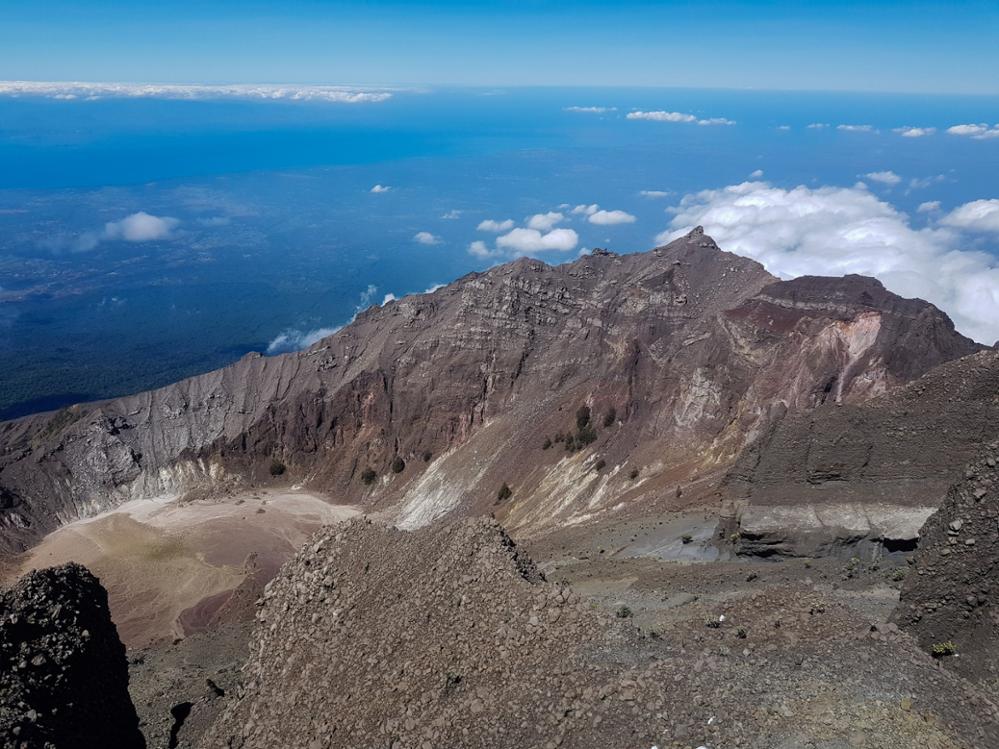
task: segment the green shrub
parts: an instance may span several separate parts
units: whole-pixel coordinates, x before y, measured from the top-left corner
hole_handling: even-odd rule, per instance
[[[500,488],[497,495],[497,504],[502,502],[508,499],[512,496],[513,492],[505,481]]]
[[[367,468],[362,471],[361,476],[362,482],[366,485],[370,485],[374,483],[377,477],[376,473],[372,468]]]
[[[393,459],[390,466],[392,472],[397,474],[402,472],[405,468],[405,461],[401,457],[397,455]]]
[[[597,440],[597,434],[594,428],[590,425],[586,425],[578,430],[575,440],[580,448],[590,444]]]
[[[632,618],[633,614],[632,610],[626,605],[621,605],[616,611],[616,616],[623,619],[628,618]]]
[[[590,424],[591,416],[591,412],[589,407],[585,405],[579,407],[576,412],[576,419],[577,429],[581,430]]]
[[[616,409],[612,406],[607,412],[604,417],[603,422],[604,427],[611,427],[616,421]]]
[[[269,470],[270,475],[275,476],[280,476],[284,474],[286,470],[286,467],[284,463],[277,459],[273,459],[270,465]]]
[[[941,658],[955,655],[957,651],[956,645],[951,641],[944,642],[936,643],[931,646],[931,654],[936,658]]]

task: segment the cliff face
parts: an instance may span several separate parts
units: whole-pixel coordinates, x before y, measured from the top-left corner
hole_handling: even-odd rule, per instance
[[[146,744],[138,728],[138,718],[128,692],[129,680],[125,652],[108,609],[106,591],[85,568],[72,564],[31,573],[18,581],[11,589],[0,591],[0,740],[5,747],[60,747],[141,749]]]
[[[837,546],[852,544],[843,551],[853,556],[852,541],[883,542],[888,549],[911,550],[916,544],[921,526],[942,502],[952,484],[960,478],[965,465],[977,455],[984,443],[999,437],[999,351],[989,350],[939,366],[910,384],[864,402],[820,407],[808,413],[791,414],[771,427],[739,457],[722,483],[722,493],[736,522],[731,529],[740,531],[739,549],[745,553],[818,555],[834,552]]]
[[[556,268],[528,258],[463,278],[440,290],[369,309],[341,331],[303,352],[268,358],[253,354],[226,368],[150,392],[0,424],[0,551],[20,551],[60,523],[114,506],[129,498],[181,492],[206,484],[268,480],[272,460],[283,463],[285,479],[393,513],[403,527],[417,527],[458,508],[471,512],[493,509],[518,534],[540,533],[557,525],[578,522],[640,502],[656,504],[674,496],[675,486],[721,474],[745,447],[787,413],[805,412],[828,403],[860,403],[909,381],[933,367],[981,348],[955,332],[948,318],[928,303],[897,298],[871,279],[858,277],[775,280],[756,262],[723,252],[698,229],[686,237],[646,253],[620,256],[602,251]],[[513,494],[495,508],[498,490],[506,482]],[[590,416],[577,424],[577,411],[585,404]]]

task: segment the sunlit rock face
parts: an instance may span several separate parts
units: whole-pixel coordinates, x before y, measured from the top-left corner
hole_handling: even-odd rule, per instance
[[[415,528],[448,514],[494,512],[515,534],[528,535],[637,508],[654,511],[677,500],[676,486],[694,484],[682,502],[712,498],[719,479],[748,445],[791,416],[838,404],[855,405],[898,388],[937,365],[981,348],[955,331],[948,318],[931,304],[896,297],[872,279],[855,276],[778,281],[756,262],[724,252],[698,228],[688,235],[650,252],[620,255],[600,250],[560,267],[525,258],[459,279],[445,288],[368,309],[350,325],[301,352],[272,357],[249,355],[232,366],[145,393],[0,424],[0,551],[19,551],[67,520],[90,515],[131,499],[244,483],[278,481],[300,484],[390,515]],[[581,406],[590,409],[585,425],[576,421]],[[512,493],[497,504],[503,483]]]

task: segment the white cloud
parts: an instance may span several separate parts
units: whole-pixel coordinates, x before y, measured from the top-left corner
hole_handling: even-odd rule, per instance
[[[440,238],[429,232],[425,231],[420,231],[414,235],[414,241],[422,245],[430,246],[440,244]]]
[[[319,328],[304,332],[296,329],[287,329],[276,336],[267,346],[266,353],[272,355],[305,349],[322,339],[339,331],[343,326],[325,328]]]
[[[456,220],[460,218],[462,214],[461,210],[453,209],[448,211],[441,215],[441,219],[446,220]]]
[[[378,290],[377,286],[373,284],[369,284],[365,291],[362,292],[360,296],[360,304],[356,309],[359,311],[369,307]]]
[[[777,130],[784,131],[789,131],[792,129],[790,125],[783,124],[778,126],[777,125]]]
[[[480,240],[476,240],[471,242],[468,248],[468,253],[474,256],[482,258],[487,258],[502,254],[495,250],[490,249],[484,241]]]
[[[395,294],[390,292],[384,296],[380,306],[383,306],[389,303],[398,300]]]
[[[571,213],[575,215],[591,215],[595,213],[599,210],[599,205],[595,204],[581,204],[576,206],[572,209]]]
[[[886,170],[884,171],[872,172],[862,175],[873,181],[883,184],[892,186],[900,183],[902,178],[897,174],[890,170]]]
[[[479,223],[477,227],[478,231],[492,232],[497,233],[508,231],[514,227],[515,223],[512,219],[500,220],[487,219]]]
[[[829,127],[829,123],[821,123],[815,122],[817,123],[811,123],[806,126],[809,129],[824,129]]]
[[[664,198],[674,194],[670,191],[656,190],[642,190],[638,193],[643,197],[655,199]]]
[[[749,177],[754,179],[758,179],[764,176],[764,171],[761,169],[757,169],[750,173]]]
[[[0,81],[0,95],[13,97],[32,96],[64,100],[115,98],[187,99],[191,100],[231,98],[296,101],[316,101],[351,104],[381,102],[391,98],[392,94],[389,90],[364,90],[351,87],[331,86],[252,84],[220,85],[148,84],[15,81]]]
[[[848,132],[858,132],[871,133],[876,132],[875,128],[871,125],[867,124],[863,124],[859,125],[855,124],[841,124],[837,126],[837,130]]]
[[[377,194],[385,193],[393,189],[389,186],[379,184],[375,184],[369,191],[370,193]]]
[[[536,214],[530,217],[527,222],[528,228],[538,230],[544,232],[550,231],[554,226],[564,220],[565,216],[559,212],[549,212],[542,214]]]
[[[598,210],[588,216],[587,222],[598,225],[614,225],[632,223],[636,222],[636,217],[622,210]]]
[[[158,217],[141,211],[130,215],[119,221],[106,223],[102,239],[138,242],[165,239],[169,237],[172,230],[179,224],[179,220],[169,217]]]
[[[573,229],[555,229],[547,233],[543,233],[537,229],[525,228],[516,228],[496,239],[497,248],[507,250],[517,254],[522,254],[552,251],[562,252],[574,249],[578,243],[578,235]]]
[[[806,274],[833,275],[856,273],[877,276],[889,289],[904,296],[925,298],[948,313],[962,333],[989,343],[999,338],[999,260],[987,253],[960,249],[961,237],[954,229],[943,227],[913,229],[907,216],[865,189],[835,187],[780,189],[763,182],[749,182],[715,190],[707,190],[684,197],[676,208],[669,228],[656,239],[664,243],[700,224],[725,249],[760,260],[772,273],[787,278]],[[966,228],[999,227],[999,201],[977,201],[949,214],[950,225]]]
[[[912,178],[910,179],[908,185],[910,189],[920,189],[925,188],[937,183],[946,181],[947,177],[942,174],[931,176],[932,177]]]
[[[570,106],[564,108],[564,111],[578,113],[594,113],[598,114],[616,111],[616,107],[590,106]]]
[[[947,129],[947,133],[952,135],[970,137],[980,140],[995,138],[999,137],[999,124],[991,126],[985,123],[977,124],[963,124],[952,126]]]
[[[720,117],[701,119],[692,114],[679,112],[667,111],[657,110],[659,111],[632,111],[627,114],[626,118],[632,120],[644,120],[660,122],[681,123],[694,123],[705,126],[716,125],[736,125],[735,121]]]
[[[983,199],[964,204],[955,209],[940,220],[942,224],[953,227],[978,232],[999,232],[999,199]]]
[[[941,201],[927,201],[920,204],[917,208],[917,212],[922,213],[931,213],[939,211],[941,208]]]
[[[901,135],[902,137],[913,138],[925,137],[933,134],[936,132],[936,128],[932,127],[920,127],[904,126],[906,127],[894,128],[893,132]]]

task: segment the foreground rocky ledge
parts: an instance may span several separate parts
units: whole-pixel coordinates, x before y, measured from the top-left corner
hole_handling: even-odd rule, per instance
[[[548,583],[493,520],[471,520],[407,533],[361,520],[321,531],[273,581],[263,597],[243,679],[214,726],[202,738],[201,747],[462,747],[800,747],[967,747],[999,744],[996,706],[969,683],[942,668],[895,627],[874,627],[848,608],[811,591],[765,590],[665,632],[643,632],[631,625],[628,612],[599,610],[567,588]]]
[[[128,691],[128,674],[125,651],[110,617],[105,590],[94,576],[80,565],[70,564],[27,574],[10,590],[0,591],[0,746],[23,749],[47,747],[83,749],[134,749],[146,747]]]

